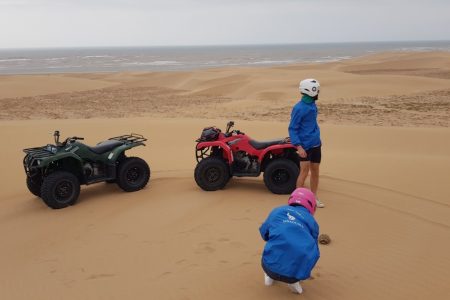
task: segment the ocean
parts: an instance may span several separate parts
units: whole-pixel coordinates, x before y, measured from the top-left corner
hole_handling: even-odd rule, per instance
[[[111,72],[124,71],[172,71],[233,66],[261,66],[282,65],[300,63],[322,63],[343,60],[372,53],[388,51],[450,51],[450,41],[421,41],[419,42],[380,42],[346,43],[297,44],[275,45],[247,45],[225,46],[132,47],[84,48],[12,49],[0,49],[0,74],[33,74],[66,73]]]

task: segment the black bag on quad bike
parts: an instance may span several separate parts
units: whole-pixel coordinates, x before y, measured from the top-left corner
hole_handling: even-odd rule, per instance
[[[218,136],[221,131],[219,128],[213,127],[207,127],[203,129],[201,136],[197,141],[197,142],[208,141],[212,141],[217,140]]]

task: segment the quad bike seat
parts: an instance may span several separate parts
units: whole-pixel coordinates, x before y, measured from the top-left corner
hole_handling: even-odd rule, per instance
[[[89,149],[93,152],[97,154],[102,154],[107,152],[123,144],[123,142],[122,141],[114,140],[108,140],[99,143],[95,146],[91,147],[88,146]]]
[[[268,147],[273,145],[284,144],[286,143],[285,139],[277,139],[275,140],[264,141],[260,141],[250,140],[249,142],[255,149],[259,150],[264,149]]]

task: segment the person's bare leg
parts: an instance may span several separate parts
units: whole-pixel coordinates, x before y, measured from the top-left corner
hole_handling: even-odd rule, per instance
[[[319,180],[319,168],[320,164],[318,163],[311,163],[310,168],[311,173],[310,180],[310,184],[311,190],[314,194],[316,197],[317,207],[319,207],[321,208],[325,206],[323,202],[318,199],[317,195]]]
[[[311,175],[310,178],[310,184],[311,190],[316,196],[317,194],[318,187],[319,181],[319,168],[320,164],[318,163],[311,163],[310,166]]]
[[[297,180],[297,188],[304,187],[306,179],[309,173],[310,167],[310,162],[308,161],[300,161],[300,173]]]

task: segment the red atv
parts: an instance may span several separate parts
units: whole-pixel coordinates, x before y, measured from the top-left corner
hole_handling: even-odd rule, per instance
[[[268,189],[275,194],[290,194],[296,187],[296,182],[299,172],[299,157],[296,151],[296,147],[290,143],[288,138],[260,142],[253,140],[248,136],[239,130],[231,130],[235,123],[231,120],[227,125],[225,134],[218,127],[210,127],[204,128],[200,138],[196,140],[196,158],[198,163],[195,169],[195,181],[203,190],[210,191],[218,190],[224,188],[232,176],[243,177],[257,177],[264,171],[264,181]]]

